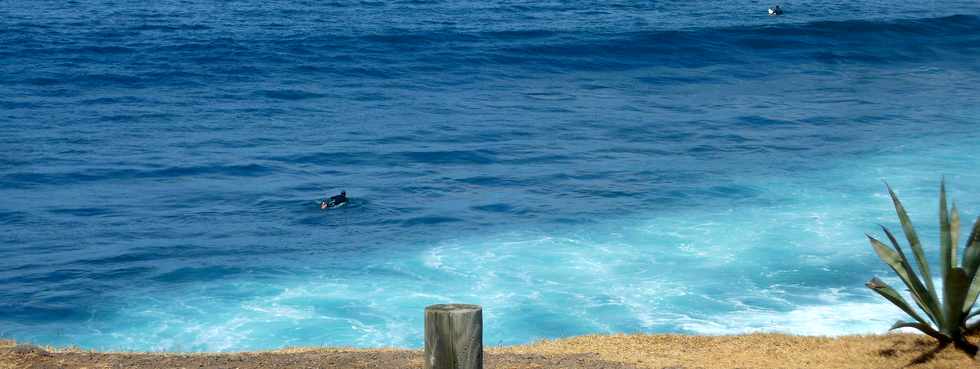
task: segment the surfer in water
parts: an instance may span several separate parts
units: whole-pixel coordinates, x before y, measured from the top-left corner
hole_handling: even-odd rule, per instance
[[[783,11],[778,4],[774,6],[769,8],[768,11],[768,15],[771,16],[778,16],[783,14]]]
[[[346,195],[346,191],[342,191],[339,195],[333,196],[325,200],[321,201],[320,206],[321,210],[325,209],[334,208],[346,205],[348,203],[348,199]]]

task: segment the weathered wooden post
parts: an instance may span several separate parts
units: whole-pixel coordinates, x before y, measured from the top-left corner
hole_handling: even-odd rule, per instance
[[[478,305],[454,304],[441,304],[425,307],[425,326],[424,369],[483,369],[482,328],[482,307]]]

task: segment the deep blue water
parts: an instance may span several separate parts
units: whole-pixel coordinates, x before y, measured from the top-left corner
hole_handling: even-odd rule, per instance
[[[973,2],[792,1],[782,3],[786,16],[766,17],[768,3],[748,1],[337,1],[7,1],[0,3],[0,336],[44,344],[132,350],[240,350],[303,345],[420,346],[424,305],[449,302],[484,304],[488,345],[590,333],[629,332],[733,333],[762,330],[807,334],[880,333],[902,314],[862,286],[872,275],[891,276],[862,237],[879,223],[896,224],[881,180],[896,186],[924,235],[935,238],[936,197],[940,176],[946,176],[966,220],[978,216],[980,133],[980,4]],[[346,188],[353,201],[347,208],[320,212],[317,201]]]

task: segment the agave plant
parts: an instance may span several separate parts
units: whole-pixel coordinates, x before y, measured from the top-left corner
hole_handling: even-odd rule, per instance
[[[957,266],[957,246],[960,227],[960,219],[954,202],[952,210],[947,210],[945,184],[944,180],[941,185],[939,202],[940,246],[939,264],[942,290],[936,288],[918,236],[904,208],[891,187],[886,184],[902,227],[918,267],[918,275],[893,234],[886,227],[880,226],[891,244],[892,248],[867,234],[871,244],[880,259],[891,267],[907,287],[912,299],[925,316],[917,312],[894,288],[877,278],[871,279],[866,285],[901,309],[911,317],[914,321],[897,321],[891,329],[911,327],[937,339],[941,343],[967,344],[964,338],[965,333],[978,327],[978,323],[968,324],[968,320],[980,314],[980,310],[971,313],[980,291],[980,279],[976,276],[980,263],[980,218],[975,222],[962,254],[962,262]]]

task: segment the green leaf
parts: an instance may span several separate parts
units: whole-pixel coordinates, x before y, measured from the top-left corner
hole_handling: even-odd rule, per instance
[[[967,272],[971,279],[976,275],[977,270],[980,265],[980,217],[978,217],[974,224],[970,235],[966,243],[962,258],[962,266]]]
[[[894,235],[885,227],[883,225],[879,225],[888,238],[894,248],[901,258],[910,274],[915,277],[914,280],[921,286],[922,283],[912,269],[911,264],[908,259],[902,251],[898,241]],[[924,299],[931,296],[932,310],[937,318],[941,312],[936,306],[938,306],[939,302],[936,291],[922,287],[925,292],[920,293],[921,297]],[[926,278],[931,277],[927,275]]]
[[[980,310],[978,310],[971,313],[967,316],[967,320],[972,318],[976,316],[980,316]]]
[[[910,316],[920,323],[928,325],[928,324],[905,300],[901,295],[890,286],[876,277],[866,283],[866,286],[885,298],[901,309]]]
[[[913,328],[917,329],[926,334],[935,338],[940,341],[947,341],[951,339],[943,335],[928,325],[920,323],[912,322],[897,321],[893,325],[889,330],[893,330],[901,328]]]
[[[956,266],[957,258],[958,245],[958,241],[960,229],[960,220],[958,212],[956,205],[954,200],[952,207],[950,217],[950,234],[951,254],[950,258],[952,266]]]
[[[953,248],[951,244],[951,228],[947,206],[945,186],[945,179],[941,182],[939,207],[940,229],[940,276],[944,282],[953,267],[952,256]],[[947,289],[944,285],[944,290]]]
[[[980,293],[980,278],[976,278],[978,269],[980,266],[980,216],[974,223],[973,228],[967,242],[963,253],[962,260],[963,267],[967,273],[967,279],[972,282],[964,302],[963,308],[963,312],[967,313],[973,308]]]
[[[959,329],[966,323],[963,321],[964,315],[962,307],[967,296],[970,283],[967,279],[966,272],[960,267],[950,269],[950,272],[944,280],[944,305],[945,309],[944,314],[945,319],[944,324],[940,326],[942,332],[955,340],[959,338],[963,334]]]
[[[903,262],[908,262],[908,260],[901,248],[897,240],[891,232],[883,225],[879,224],[879,226],[886,235],[892,245],[894,249],[900,256]]]
[[[939,307],[938,299],[932,298],[921,282],[917,275],[913,272],[906,259],[897,244],[897,242],[888,230],[882,227],[897,250],[893,251],[876,239],[868,235],[869,240],[880,259],[890,266],[910,290],[912,296],[917,305],[926,313],[932,322],[938,326],[940,324],[942,316],[942,311]]]
[[[902,204],[895,193],[889,185],[885,183],[895,208],[904,232],[915,257],[918,266],[922,276],[929,290],[933,296],[937,296],[936,291],[925,255],[920,241],[908,215]]]
[[[965,297],[962,309],[964,313],[968,312],[972,309],[976,302],[978,295],[980,295],[980,278],[976,278],[975,275]]]

